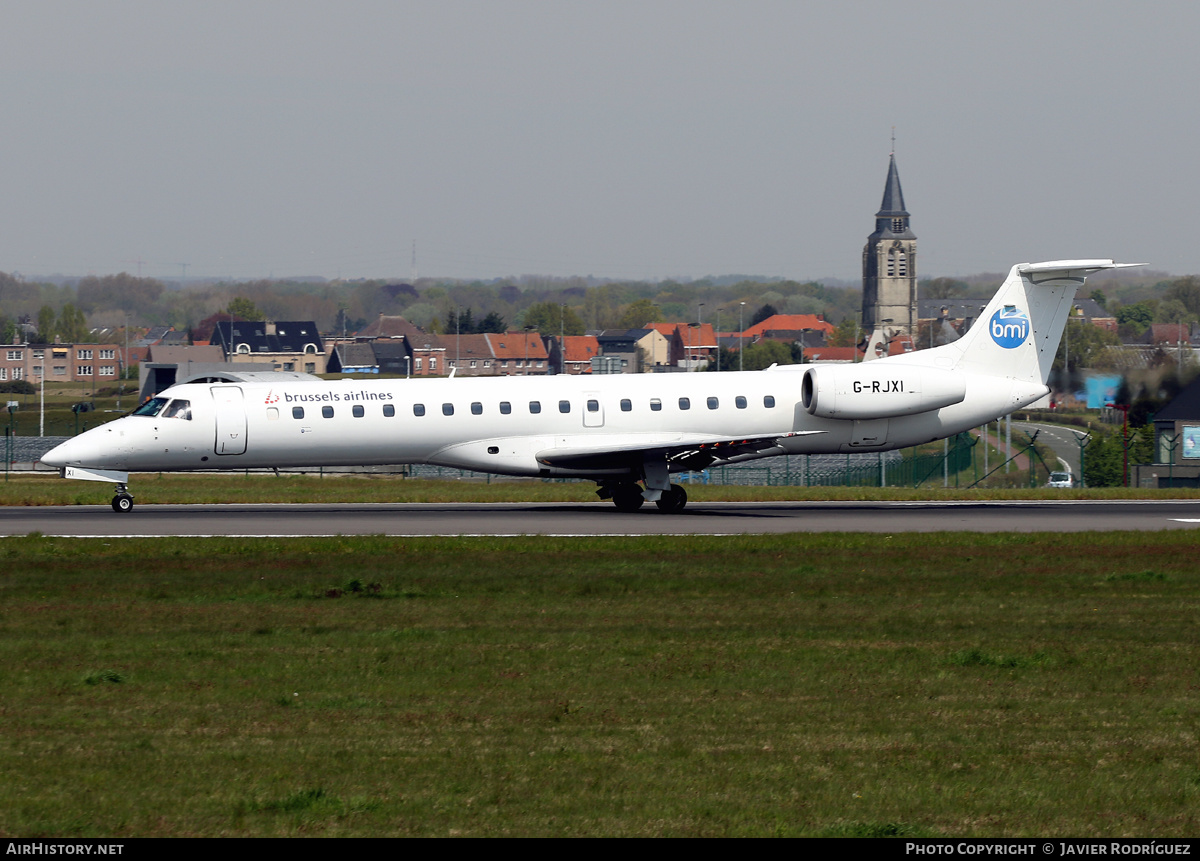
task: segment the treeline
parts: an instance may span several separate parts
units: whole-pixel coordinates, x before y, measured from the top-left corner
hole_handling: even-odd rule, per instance
[[[599,282],[584,278],[531,277],[470,281],[421,279],[414,283],[380,280],[342,281],[263,280],[181,284],[123,274],[87,277],[59,284],[30,281],[0,271],[0,334],[11,343],[19,321],[72,341],[78,329],[118,329],[124,326],[170,325],[185,331],[241,299],[270,319],[312,319],[324,332],[355,332],[382,314],[402,316],[432,332],[466,331],[465,320],[473,332],[532,327],[548,333],[638,327],[650,322],[701,320],[727,332],[746,327],[768,313],[821,314],[832,323],[850,326],[861,308],[860,289],[791,280],[730,277],[658,282]],[[1091,295],[1117,315],[1126,337],[1134,337],[1152,323],[1200,320],[1200,278],[1193,276],[1171,279],[1127,269],[1126,280],[1106,279]],[[1004,276],[983,275],[965,279],[936,278],[920,282],[921,297],[990,296]]]
[[[400,315],[431,332],[480,332],[531,327],[548,332],[641,327],[649,322],[702,320],[727,331],[752,324],[755,314],[766,308],[783,313],[815,313],[837,322],[859,312],[860,290],[787,280],[719,280],[595,283],[583,278],[529,278],[468,281],[421,279],[414,284],[378,280],[325,282],[272,280],[181,285],[127,274],[91,276],[63,284],[33,282],[0,271],[0,322],[10,343],[18,321],[35,326],[43,341],[56,334],[66,340],[77,340],[78,329],[119,329],[124,326],[169,325],[184,331],[239,301],[270,319],[311,319],[324,331],[354,333],[381,315]]]

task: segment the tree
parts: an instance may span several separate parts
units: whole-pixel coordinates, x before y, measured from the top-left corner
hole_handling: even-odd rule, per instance
[[[531,327],[543,334],[555,334],[561,332],[566,335],[583,335],[587,331],[584,322],[571,308],[552,302],[539,302],[528,307],[523,317],[522,325]]]
[[[54,339],[56,332],[57,317],[53,309],[48,305],[43,305],[38,313],[38,340],[43,343],[51,343]]]
[[[924,298],[933,299],[947,299],[966,296],[970,289],[966,282],[946,277],[939,277],[922,283],[920,289],[921,294]]]
[[[643,328],[650,323],[661,322],[663,318],[659,308],[651,299],[639,299],[627,306],[620,319],[618,327],[626,329],[638,329]]]
[[[150,278],[139,278],[123,272],[119,274],[100,277],[90,276],[81,279],[77,288],[77,300],[79,307],[90,313],[100,310],[119,309],[127,313],[144,310],[158,301],[165,288],[163,282]]]
[[[1082,369],[1094,368],[1100,356],[1107,347],[1119,346],[1120,340],[1116,334],[1100,327],[1076,319],[1068,319],[1052,368],[1052,386],[1060,390],[1075,391],[1078,385]]]
[[[775,307],[768,303],[760,307],[752,316],[749,324],[749,328],[779,313]]]
[[[1187,312],[1182,316],[1186,319],[1195,319],[1200,318],[1200,277],[1194,276],[1188,276],[1174,280],[1163,297],[1167,300],[1176,300],[1182,304]]]
[[[89,340],[90,334],[85,316],[82,311],[69,302],[63,307],[57,322],[56,334],[66,343],[81,343]]]
[[[464,313],[460,314],[454,309],[450,310],[445,317],[445,322],[442,328],[448,334],[473,334],[475,331],[473,318],[471,309],[468,307]]]
[[[827,342],[829,346],[842,347],[855,346],[859,330],[856,318],[848,316],[843,319],[829,336]]]
[[[493,311],[488,313],[476,326],[476,333],[503,333],[506,329],[505,320],[497,312]]]
[[[231,300],[225,310],[225,313],[242,320],[251,321],[257,321],[264,320],[265,316],[261,310],[257,307],[253,301],[245,297],[239,296]]]
[[[1118,323],[1124,330],[1135,337],[1141,334],[1154,320],[1158,304],[1156,300],[1148,300],[1119,307],[1115,313]]]
[[[746,347],[743,353],[744,370],[762,370],[774,364],[786,365],[794,363],[792,352],[787,345],[777,341],[765,340]]]
[[[1122,487],[1125,480],[1126,452],[1121,427],[1108,431],[1092,431],[1092,440],[1084,451],[1084,478],[1088,487]],[[1149,425],[1140,428],[1129,428],[1128,450],[1128,465],[1151,463],[1153,454],[1153,427]]]

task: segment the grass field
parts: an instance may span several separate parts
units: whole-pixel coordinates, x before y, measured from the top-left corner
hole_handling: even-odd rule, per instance
[[[386,475],[223,473],[133,474],[129,485],[139,504],[289,503],[526,502],[596,502],[595,484],[588,481],[494,480],[428,480]],[[1133,488],[1079,489],[1027,488],[908,488],[761,486],[687,485],[690,501],[876,500],[1127,499],[1200,498],[1200,491],[1192,489],[1148,490]],[[112,483],[63,480],[52,473],[12,473],[0,485],[0,505],[107,505],[113,496]]]
[[[1200,831],[1200,584],[1191,532],[1148,535],[936,535],[593,539],[259,539],[62,540],[33,536],[0,540],[0,832],[6,836],[325,835],[1187,835]]]

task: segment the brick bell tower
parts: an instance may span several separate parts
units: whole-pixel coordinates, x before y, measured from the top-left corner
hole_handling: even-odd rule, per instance
[[[909,225],[910,214],[906,212],[894,151],[891,155],[882,204],[875,217],[875,230],[869,237],[863,252],[863,289],[862,310],[863,328],[869,336],[878,329],[885,329],[888,337],[916,334],[917,293],[916,238]]]

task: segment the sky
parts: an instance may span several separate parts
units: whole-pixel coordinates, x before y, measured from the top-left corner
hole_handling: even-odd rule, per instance
[[[879,208],[893,143],[923,278],[1006,271],[1014,262],[1109,256],[1178,275],[1200,273],[1196,234],[1200,3],[1102,0],[891,0],[589,0],[205,0],[199,4],[135,0],[0,0],[0,154],[0,270],[27,276],[130,273],[161,278],[409,278],[420,277],[485,278],[543,275],[652,280],[738,274],[799,279],[861,279],[861,251]]]

